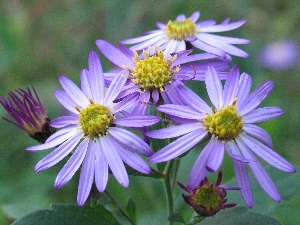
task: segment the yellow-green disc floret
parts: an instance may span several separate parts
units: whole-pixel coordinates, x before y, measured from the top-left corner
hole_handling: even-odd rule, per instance
[[[158,51],[157,48],[154,55],[150,57],[150,51],[151,47],[149,47],[148,52],[144,50],[143,53],[145,57],[144,59],[141,59],[135,50],[134,53],[135,56],[134,61],[135,66],[134,69],[130,69],[126,68],[131,72],[129,78],[138,86],[139,86],[142,91],[151,91],[157,89],[162,91],[165,84],[171,82],[173,74],[178,72],[180,68],[176,67],[174,70],[172,66],[173,61],[177,58],[177,55],[173,56],[170,56],[165,59],[164,56],[163,51]]]
[[[204,207],[209,210],[215,210],[219,208],[220,207],[220,203],[222,199],[219,195],[218,193],[218,189],[210,186],[204,186],[200,188],[199,188],[194,195],[194,203],[195,205]]]
[[[108,129],[112,123],[114,117],[110,110],[106,107],[103,105],[94,102],[90,99],[89,98],[90,104],[86,107],[81,109],[81,111],[77,106],[76,108],[79,112],[79,118],[80,116],[79,122],[82,128],[83,133],[88,137],[91,139],[95,139],[100,137],[101,136],[106,134]]]
[[[197,27],[195,23],[192,22],[190,18],[189,18],[185,20],[181,20],[169,21],[164,31],[168,40],[174,39],[180,41],[181,41],[188,37],[195,37],[198,31],[199,31],[199,27]]]
[[[204,117],[204,124],[205,126],[211,134],[215,134],[217,138],[223,140],[221,139],[229,140],[235,138],[240,130],[241,130],[243,126],[242,119],[237,113],[236,106],[235,108],[236,100],[233,105],[228,105],[222,108],[218,111],[213,114],[208,115]]]

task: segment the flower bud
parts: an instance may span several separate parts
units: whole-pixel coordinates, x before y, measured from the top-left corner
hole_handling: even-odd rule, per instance
[[[15,121],[8,119],[3,117],[3,119],[15,125],[25,131],[32,138],[36,140],[41,143],[43,143],[47,140],[49,136],[56,132],[56,129],[50,126],[50,121],[49,117],[47,113],[43,107],[41,102],[34,88],[33,88],[34,96],[28,87],[27,91],[22,89],[16,90],[15,93],[10,91],[8,101],[0,95],[0,102],[6,110],[15,120]]]
[[[183,185],[181,183],[177,182],[180,187],[190,194],[188,195],[182,195],[186,203],[193,207],[193,208],[199,215],[204,216],[214,216],[218,212],[223,209],[230,208],[236,206],[236,204],[224,204],[227,202],[226,195],[227,195],[226,190],[239,190],[239,188],[228,186],[219,186],[221,182],[222,178],[222,172],[220,171],[218,175],[218,181],[214,184],[208,182],[208,178],[206,177],[202,180],[197,188],[193,190],[189,189]]]

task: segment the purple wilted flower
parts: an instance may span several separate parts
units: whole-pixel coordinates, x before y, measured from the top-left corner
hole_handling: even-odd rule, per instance
[[[254,176],[260,185],[271,198],[279,202],[281,198],[274,184],[256,157],[255,154],[271,165],[283,171],[290,172],[295,172],[295,168],[287,161],[272,150],[272,140],[268,133],[263,129],[253,124],[275,118],[283,114],[282,108],[274,107],[266,107],[255,109],[261,102],[272,90],[274,85],[272,81],[268,81],[259,86],[256,90],[250,93],[252,83],[251,78],[248,74],[244,73],[240,76],[237,65],[230,72],[223,87],[217,72],[211,66],[207,70],[205,80],[207,92],[215,109],[210,108],[201,98],[195,95],[191,95],[184,86],[178,86],[177,91],[182,94],[182,99],[187,101],[190,106],[168,104],[160,106],[156,109],[169,115],[191,120],[187,123],[158,130],[147,132],[146,135],[153,138],[163,139],[176,137],[183,135],[175,141],[158,151],[149,158],[149,161],[156,163],[167,161],[179,156],[192,148],[204,138],[208,134],[212,137],[201,153],[193,167],[188,181],[187,188],[192,189],[196,188],[199,183],[206,176],[207,172],[215,172],[220,166],[223,160],[224,150],[229,154],[233,161],[238,186],[241,188],[242,195],[246,203],[249,207],[253,207],[253,200],[251,188],[246,166],[248,164]]]
[[[220,186],[222,179],[222,173],[223,172],[219,171],[217,180],[215,184],[208,182],[208,178],[206,177],[201,181],[197,187],[191,190],[183,185],[181,183],[177,182],[180,187],[190,194],[188,195],[182,195],[186,203],[193,207],[193,208],[199,215],[204,216],[214,216],[218,212],[223,209],[230,208],[236,206],[236,204],[224,204],[228,201],[226,198],[227,194],[226,190],[239,190],[239,188],[228,186]]]
[[[155,47],[149,47],[147,51],[143,50],[143,56],[139,56],[136,51],[132,51],[121,45],[118,49],[108,42],[104,40],[97,40],[96,43],[101,52],[112,62],[121,69],[117,74],[116,72],[106,73],[108,79],[111,77],[122,76],[128,78],[128,82],[118,97],[121,98],[125,98],[130,101],[133,99],[136,101],[136,105],[133,111],[134,115],[144,115],[151,98],[153,100],[152,104],[156,104],[160,98],[160,94],[165,103],[178,103],[179,100],[176,96],[176,91],[173,86],[177,83],[183,83],[180,81],[191,80],[204,80],[204,72],[208,65],[214,66],[219,71],[227,70],[229,66],[227,62],[223,61],[218,61],[198,62],[191,65],[187,64],[188,63],[200,60],[215,59],[217,56],[208,53],[204,54],[188,55],[192,51],[183,51],[173,55],[167,55],[161,50],[159,50]],[[155,49],[155,54],[150,56],[151,49]],[[227,73],[223,73],[222,78],[226,77]]]
[[[32,88],[34,95],[28,87],[27,91],[22,89],[16,90],[15,93],[10,91],[8,101],[0,95],[0,102],[6,110],[15,120],[15,121],[8,119],[3,117],[3,119],[15,125],[23,130],[32,138],[42,143],[46,141],[48,137],[55,133],[56,129],[49,125],[50,121],[48,114],[44,108],[34,88]]]
[[[147,32],[147,33],[140,37],[124,40],[120,43],[127,44],[136,44],[129,49],[138,51],[146,48],[151,45],[157,45],[165,50],[166,54],[182,51],[187,49],[186,44],[189,43],[195,47],[204,51],[226,58],[226,53],[237,56],[247,58],[248,54],[244,51],[232,45],[235,44],[247,44],[251,42],[246,39],[227,37],[215,35],[209,33],[229,31],[236,29],[243,25],[247,21],[243,20],[229,23],[230,19],[228,18],[224,20],[221,24],[216,25],[216,21],[212,20],[208,20],[196,23],[200,16],[200,12],[196,11],[188,18],[182,14],[178,15],[175,21],[170,21],[166,24],[159,22],[155,23],[159,29]]]
[[[108,166],[119,183],[125,187],[129,185],[128,175],[125,168],[123,161],[131,167],[140,172],[146,174],[150,173],[150,168],[144,160],[140,157],[138,153],[148,156],[152,155],[152,150],[143,140],[131,132],[117,126],[123,126],[127,127],[131,126],[140,127],[151,125],[158,122],[160,118],[153,116],[137,116],[117,117],[117,114],[133,103],[128,101],[124,104],[122,101],[117,104],[112,103],[127,80],[120,76],[113,80],[108,89],[105,90],[103,74],[99,58],[95,52],[91,51],[89,57],[89,70],[84,69],[81,74],[81,90],[69,79],[63,75],[59,76],[59,80],[64,90],[56,90],[55,95],[58,101],[68,110],[74,114],[73,116],[65,116],[57,118],[51,121],[51,125],[57,128],[62,128],[48,139],[45,144],[26,148],[26,150],[33,151],[39,151],[56,147],[56,149],[40,161],[38,163],[35,168],[35,172],[40,172],[56,164],[69,154],[76,148],[73,154],[61,170],[58,175],[55,181],[55,188],[58,189],[65,185],[72,177],[82,164],[77,199],[78,205],[84,204],[90,192],[92,184],[94,180],[99,191],[103,192],[106,187],[108,179]]]

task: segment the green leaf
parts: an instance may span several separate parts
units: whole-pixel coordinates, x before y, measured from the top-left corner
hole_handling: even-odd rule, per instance
[[[6,204],[2,205],[2,209],[5,214],[10,218],[14,219],[15,220],[22,217],[31,212],[38,210],[45,209],[45,207],[44,207],[30,203],[16,203],[14,204]]]
[[[135,222],[136,222],[136,215],[135,211],[136,207],[134,202],[131,197],[130,199],[129,197],[129,199],[127,203],[126,209],[129,217]]]
[[[279,221],[272,217],[260,214],[247,211],[248,209],[245,207],[235,207],[235,208],[223,210],[218,213],[213,217],[207,217],[197,225],[210,225],[214,224],[223,225],[282,225]]]
[[[298,191],[298,192],[291,200],[280,203],[281,207],[278,207],[272,215],[279,219],[281,221],[286,225],[289,225],[300,224],[299,207],[300,191]],[[298,214],[297,212],[298,209]]]
[[[177,213],[174,213],[170,215],[167,219],[170,221],[175,222],[179,222],[185,224],[186,224],[184,220],[181,215]]]
[[[107,210],[102,206],[99,205],[94,207],[86,206],[81,207],[74,205],[55,204],[51,206],[52,210],[39,210],[29,214],[14,222],[12,225],[30,225],[34,224],[53,225],[53,224],[58,225],[79,225],[83,224],[88,225],[120,225],[108,210]]]

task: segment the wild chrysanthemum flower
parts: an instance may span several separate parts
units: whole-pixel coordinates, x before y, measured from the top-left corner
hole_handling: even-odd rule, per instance
[[[50,121],[48,114],[44,108],[34,88],[33,89],[34,95],[28,87],[27,91],[22,89],[16,90],[15,93],[10,91],[8,100],[0,96],[0,102],[6,110],[15,120],[15,121],[8,119],[3,117],[3,119],[15,125],[23,130],[32,138],[42,143],[46,141],[48,137],[55,133],[56,129],[49,125]]]
[[[183,185],[181,183],[177,182],[180,187],[190,194],[188,195],[182,195],[186,203],[193,207],[193,208],[199,215],[204,216],[214,216],[218,212],[223,209],[230,208],[236,206],[234,203],[230,204],[224,204],[228,201],[226,198],[227,194],[226,190],[239,190],[239,188],[228,186],[220,186],[222,179],[222,172],[220,171],[218,175],[218,178],[215,184],[208,182],[208,178],[206,176],[199,184],[195,189],[191,190]]]
[[[135,99],[137,103],[133,111],[134,115],[144,115],[151,98],[154,104],[156,104],[160,98],[160,94],[166,103],[178,103],[179,100],[176,96],[176,92],[173,87],[176,82],[181,83],[186,80],[204,80],[204,72],[208,65],[215,66],[219,72],[228,69],[229,66],[227,62],[223,61],[212,61],[196,63],[189,65],[186,63],[202,60],[216,58],[216,56],[207,53],[188,56],[191,51],[185,51],[172,55],[166,55],[163,51],[153,47],[143,51],[143,55],[139,56],[134,50],[133,52],[121,45],[120,46],[120,50],[105,40],[97,40],[96,43],[101,52],[112,62],[121,69],[118,73],[111,72],[107,74],[110,77],[121,76],[129,78],[127,84],[122,92],[120,93],[119,98],[123,98],[127,96],[127,100]],[[151,49],[155,49],[155,55],[150,56]],[[222,77],[226,77],[225,72]]]
[[[224,88],[216,71],[212,67],[208,67],[206,74],[205,81],[209,97],[215,109],[210,108],[201,98],[187,92],[184,86],[178,86],[177,91],[182,94],[182,99],[187,102],[190,106],[168,104],[159,106],[157,109],[166,114],[191,120],[190,122],[183,124],[153,131],[146,133],[149,137],[161,139],[177,137],[184,135],[151,156],[148,161],[157,163],[167,161],[179,156],[192,148],[208,134],[212,137],[201,153],[193,167],[188,181],[187,188],[192,189],[196,188],[200,181],[204,179],[208,171],[213,172],[217,171],[223,160],[224,150],[230,155],[233,161],[237,182],[246,203],[249,207],[253,207],[253,200],[251,188],[246,166],[248,164],[254,176],[261,186],[270,197],[279,202],[281,198],[274,184],[256,157],[255,154],[271,165],[281,170],[288,172],[295,172],[295,168],[287,161],[272,150],[272,140],[268,133],[263,129],[253,124],[275,118],[283,114],[283,111],[277,107],[266,107],[255,109],[268,94],[270,93],[274,86],[272,81],[268,81],[259,86],[259,87],[249,95],[252,83],[250,76],[244,72],[240,77],[237,66],[233,68],[227,78]]]
[[[272,42],[265,47],[261,52],[260,57],[258,57],[258,62],[262,67],[269,68],[277,72],[281,72],[286,71],[298,65],[299,65],[300,60],[299,62],[300,51],[298,43],[292,40],[288,40],[282,39],[284,40],[280,40],[273,42]]]
[[[83,205],[89,194],[94,180],[99,191],[102,192],[105,190],[108,178],[108,166],[120,184],[127,188],[129,183],[128,176],[123,161],[136,170],[142,173],[150,173],[150,168],[144,160],[140,157],[138,153],[148,156],[152,155],[152,150],[143,140],[134,134],[117,126],[123,126],[127,127],[131,126],[140,127],[151,125],[158,122],[160,118],[153,116],[140,116],[116,117],[116,114],[129,106],[132,102],[127,101],[124,105],[123,101],[115,105],[113,102],[127,80],[120,76],[113,80],[109,88],[105,91],[102,68],[97,54],[92,50],[89,57],[89,70],[83,70],[81,74],[81,90],[69,79],[63,75],[59,76],[59,80],[64,90],[56,90],[55,95],[58,101],[67,109],[75,115],[71,116],[65,116],[57,118],[51,121],[51,125],[57,128],[62,128],[48,139],[45,144],[26,148],[26,150],[33,151],[38,151],[55,147],[56,149],[40,161],[35,168],[35,172],[40,172],[56,164],[75,149],[74,153],[59,173],[55,181],[55,188],[58,189],[65,185],[72,177],[82,164],[79,183],[77,201],[79,205]]]
[[[228,18],[224,20],[221,24],[217,25],[214,20],[208,20],[196,23],[200,16],[200,12],[196,11],[188,18],[182,14],[177,16],[175,21],[170,21],[166,24],[159,22],[155,23],[159,29],[148,32],[140,37],[124,40],[120,43],[127,44],[136,44],[129,49],[138,51],[146,48],[151,45],[157,45],[165,50],[166,54],[182,51],[187,49],[186,44],[189,43],[195,47],[204,51],[226,58],[226,53],[237,56],[247,58],[248,54],[244,51],[232,45],[235,44],[247,44],[251,42],[246,39],[227,37],[209,34],[215,32],[221,32],[233,30],[243,25],[247,21],[243,20],[229,23],[230,19]]]

